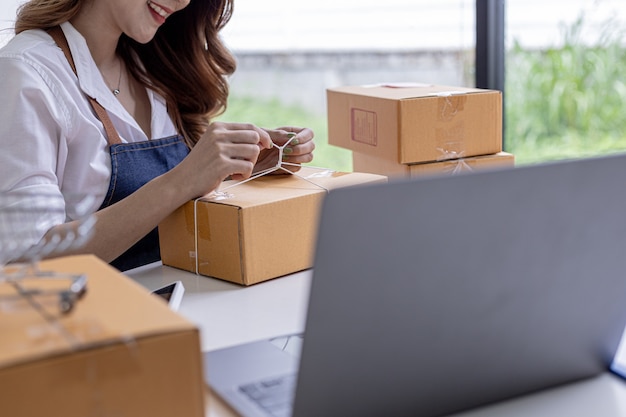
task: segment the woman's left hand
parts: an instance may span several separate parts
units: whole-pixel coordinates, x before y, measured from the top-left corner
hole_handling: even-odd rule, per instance
[[[265,149],[261,151],[254,168],[254,172],[258,172],[278,166],[278,158],[281,153],[279,148],[283,146],[282,153],[282,168],[295,172],[300,169],[300,164],[313,161],[313,153],[315,146],[313,139],[314,135],[312,129],[289,126],[277,128],[273,130],[265,129],[270,136],[275,146],[270,149]],[[286,173],[281,168],[273,172],[277,174]]]

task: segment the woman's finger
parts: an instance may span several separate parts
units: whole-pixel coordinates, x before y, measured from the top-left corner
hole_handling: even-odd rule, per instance
[[[302,128],[290,126],[286,126],[271,130],[266,130],[271,137],[274,143],[279,146],[283,146],[288,143],[290,145],[296,145],[309,142],[313,139],[314,135],[312,130],[307,128]]]
[[[253,143],[258,145],[262,149],[270,149],[273,145],[270,135],[264,130],[252,124],[244,123],[235,123],[215,122],[211,124],[214,134],[221,135],[228,140],[234,143]]]

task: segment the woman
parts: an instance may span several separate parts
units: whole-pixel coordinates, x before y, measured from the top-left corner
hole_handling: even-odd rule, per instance
[[[62,215],[49,213],[33,222],[34,243],[45,235],[76,223],[78,201],[87,194],[97,197],[91,211],[97,211],[93,238],[78,251],[95,254],[122,270],[159,260],[158,239],[155,228],[161,220],[185,202],[215,190],[225,178],[243,179],[276,163],[276,151],[271,144],[283,145],[295,134],[285,154],[292,164],[312,161],[313,131],[289,126],[269,131],[249,124],[209,122],[225,109],[228,92],[227,77],[236,69],[234,60],[219,38],[219,32],[230,18],[234,3],[229,0],[31,0],[20,7],[16,24],[16,35],[0,52],[0,89],[4,96],[0,106],[0,191],[26,196],[42,194],[63,195],[65,208]]]

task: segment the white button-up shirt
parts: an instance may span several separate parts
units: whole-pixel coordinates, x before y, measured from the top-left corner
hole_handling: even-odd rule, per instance
[[[16,35],[0,52],[0,169],[0,193],[11,190],[33,194],[65,196],[65,213],[47,213],[46,222],[37,221],[45,227],[78,218],[77,205],[86,196],[94,196],[91,211],[95,211],[103,202],[110,181],[111,167],[104,128],[92,108],[86,96],[94,97],[107,111],[122,141],[127,142],[143,141],[148,139],[138,124],[115,97],[105,82],[93,59],[83,36],[69,22],[61,25],[69,44],[76,66],[78,80],[62,51],[44,30],[29,30]],[[176,130],[167,110],[164,99],[152,91],[148,90],[152,113],[151,130],[154,139],[175,135]],[[38,237],[42,237],[46,230],[39,230]],[[2,203],[0,194],[0,215]]]

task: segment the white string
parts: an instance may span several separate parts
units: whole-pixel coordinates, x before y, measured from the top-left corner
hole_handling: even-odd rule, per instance
[[[296,138],[295,134],[291,133],[288,141],[284,144],[282,146],[272,143],[272,147],[278,148],[278,160],[276,165],[267,169],[263,170],[248,178],[216,191],[214,193],[221,196],[227,190],[279,170],[285,171],[289,174],[294,175],[328,192],[328,189],[300,175],[285,168],[284,166],[288,166],[301,167],[301,165],[287,162],[283,162],[284,153],[284,149]],[[307,168],[322,170],[328,170],[327,168],[323,168],[311,166],[307,166]]]
[[[453,162],[454,166],[451,172],[452,172],[453,175],[462,173],[467,172],[472,172],[473,170],[470,165],[466,162],[464,158],[461,158]]]
[[[199,276],[198,245],[198,233],[197,210],[197,204],[200,199],[201,198],[198,198],[194,200],[194,246],[195,268],[195,274]]]
[[[440,154],[440,156],[435,160],[438,162],[452,160],[461,159],[465,157],[465,151],[461,151],[449,150],[444,148],[438,147],[437,150]]]
[[[329,193],[329,189],[312,181],[305,177],[287,169],[284,166],[302,167],[302,165],[293,163],[283,162],[284,149],[295,139],[296,135],[292,133],[291,136],[287,142],[281,146],[277,145],[273,143],[272,146],[278,148],[278,161],[276,165],[259,172],[249,178],[215,191],[212,193],[216,196],[220,196],[224,197],[228,195],[225,191],[234,187],[279,170],[282,170],[324,190]],[[197,205],[200,200],[206,200],[206,196],[194,199],[194,245],[195,267],[195,274],[200,276],[199,269],[198,231],[197,209]],[[307,166],[307,168],[327,171],[331,171],[326,168],[311,166]]]

